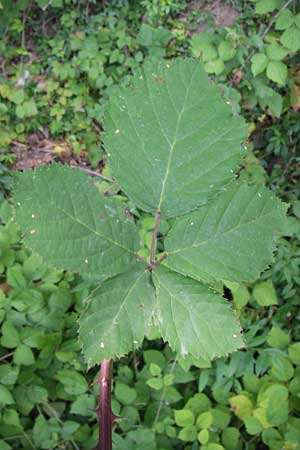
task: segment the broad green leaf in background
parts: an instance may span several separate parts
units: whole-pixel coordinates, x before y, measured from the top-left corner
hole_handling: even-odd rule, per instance
[[[271,45],[267,46],[266,51],[268,58],[272,59],[270,60],[278,61],[282,60],[288,54],[288,50],[276,43],[272,43]]]
[[[237,319],[231,308],[221,296],[213,292],[206,286],[161,267],[153,273],[154,284],[156,289],[157,305],[156,318],[163,338],[169,342],[171,348],[183,356],[189,354],[197,358],[211,359],[219,356],[223,356],[243,346],[243,341]]]
[[[111,279],[103,283],[96,291],[92,293],[91,299],[87,309],[80,319],[80,338],[82,343],[84,354],[89,366],[93,365],[105,358],[110,358],[116,356],[120,357],[132,350],[134,344],[140,345],[144,337],[150,330],[152,319],[153,297],[153,288],[150,282],[150,275],[143,264],[138,264],[131,271]]]
[[[253,290],[253,295],[258,304],[265,307],[271,305],[278,304],[278,302],[275,290],[273,284],[271,280],[266,280],[268,281],[263,281],[256,284]]]
[[[229,427],[223,431],[222,436],[222,442],[227,450],[235,450],[239,447],[239,443],[240,433],[238,429],[239,428]]]
[[[72,395],[79,395],[85,393],[88,389],[88,384],[84,377],[79,373],[74,370],[64,369],[59,371],[58,371],[56,376],[58,380],[62,383],[66,392]]]
[[[258,395],[258,405],[266,411],[266,418],[270,424],[279,425],[283,423],[287,420],[288,416],[288,390],[284,385],[273,383],[269,385],[263,386]]]
[[[275,25],[276,30],[284,30],[288,28],[293,25],[294,21],[294,16],[290,10],[286,8],[284,8],[280,13],[276,20]]]
[[[255,6],[255,12],[258,14],[264,14],[270,12],[272,12],[277,6],[277,0],[258,0]]]
[[[229,41],[223,41],[219,44],[218,49],[218,51],[220,56],[223,61],[228,61],[232,59],[235,55],[236,54],[236,50]]]
[[[205,67],[205,71],[210,74],[220,75],[225,69],[225,66],[223,60],[220,58],[218,58],[218,59],[206,62]]]
[[[4,405],[9,405],[15,403],[14,399],[8,388],[0,384],[0,407],[2,407]]]
[[[284,349],[288,346],[290,342],[290,338],[287,332],[284,331],[279,328],[274,326],[271,330],[269,334],[268,340],[268,344],[272,347],[280,349]]]
[[[104,278],[118,274],[129,268],[135,262],[135,254],[139,245],[138,233],[133,223],[125,217],[125,214],[117,202],[104,199],[83,171],[56,164],[42,168],[15,174],[15,198],[16,218],[24,233],[24,239],[27,246],[40,254],[49,264],[61,269],[66,269],[78,272],[92,274]]]
[[[295,365],[300,365],[300,342],[296,342],[298,343],[295,343],[290,346],[289,347],[288,351],[289,357]]]
[[[181,410],[174,410],[174,414],[175,422],[178,426],[184,427],[189,426],[194,424],[195,420],[195,419],[194,415],[192,411],[188,409],[183,409]]]
[[[243,420],[246,419],[251,416],[251,414],[253,410],[253,404],[249,397],[245,395],[241,394],[234,396],[229,399],[230,406],[232,407],[234,411],[237,416],[238,417]]]
[[[267,56],[263,53],[258,53],[254,55],[251,60],[251,70],[254,76],[256,76],[261,73],[265,71],[266,68],[268,63],[268,59]]]
[[[262,186],[249,186],[243,182],[234,182],[228,189],[207,205],[203,206],[196,211],[176,220],[173,227],[167,236],[165,246],[168,256],[165,264],[171,269],[204,282],[212,282],[219,279],[240,282],[251,282],[256,280],[260,274],[272,260],[272,255],[275,248],[276,237],[280,234],[284,226],[286,206],[273,196],[271,191]]]
[[[286,47],[293,52],[299,51],[300,47],[300,30],[294,25],[289,28],[285,30],[280,39],[280,42]]]
[[[112,97],[106,110],[104,125],[106,131],[105,143],[113,173],[123,190],[138,207],[152,213],[160,209],[163,216],[174,216],[185,213],[203,204],[231,180],[243,154],[241,143],[246,137],[246,131],[243,119],[232,116],[231,110],[222,98],[216,86],[210,83],[201,62],[190,59],[179,59],[174,61],[148,62],[134,77],[130,87],[120,88],[118,94]]]
[[[283,62],[279,61],[270,61],[267,66],[267,70],[266,73],[268,78],[277,83],[280,85],[284,85],[286,81],[288,73],[287,68],[287,67]]]
[[[225,284],[227,288],[229,288],[232,294],[234,303],[238,311],[239,311],[247,304],[251,297],[248,289],[245,285],[236,283],[234,282],[225,281],[224,284]]]

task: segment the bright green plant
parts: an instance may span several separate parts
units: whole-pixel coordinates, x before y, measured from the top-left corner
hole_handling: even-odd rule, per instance
[[[140,241],[138,229],[125,204],[117,198],[109,199],[100,195],[83,172],[59,165],[54,165],[16,175],[15,192],[16,218],[23,231],[25,243],[55,267],[87,274],[99,280],[99,285],[90,296],[87,307],[80,319],[80,338],[84,354],[89,367],[104,361],[101,383],[109,376],[105,361],[125,354],[137,346],[155,327],[182,360],[210,359],[226,355],[244,345],[236,315],[222,297],[222,282],[253,282],[271,261],[276,239],[281,234],[285,221],[285,207],[265,186],[250,185],[234,178],[245,152],[240,143],[246,138],[245,121],[232,114],[216,87],[209,82],[201,63],[191,60],[178,59],[170,62],[148,62],[134,77],[130,86],[119,89],[110,100],[105,116],[105,142],[112,172],[122,189],[135,207],[154,216],[154,225],[148,258],[139,255]],[[157,254],[156,249],[160,223],[164,218],[172,225],[164,241],[164,250]],[[104,447],[100,436],[100,449]]]

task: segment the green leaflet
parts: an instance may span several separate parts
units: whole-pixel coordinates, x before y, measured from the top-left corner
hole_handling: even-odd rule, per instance
[[[271,191],[262,186],[250,186],[242,182],[234,182],[228,189],[208,204],[196,211],[177,220],[167,237],[165,247],[168,254],[166,265],[171,269],[199,280],[209,283],[220,279],[239,282],[251,282],[256,280],[261,272],[271,263],[276,239],[282,231],[285,221],[286,206],[273,196]]]
[[[154,213],[158,208],[164,216],[176,216],[190,211],[205,203],[232,179],[234,170],[236,170],[242,157],[241,142],[247,137],[243,118],[233,117],[229,106],[227,106],[216,86],[211,85],[201,62],[195,60],[178,58],[174,61],[149,62],[144,65],[141,71],[134,76],[131,87],[120,88],[118,92],[110,101],[105,114],[105,143],[113,173],[124,191],[139,208]]]
[[[220,295],[214,293],[206,286],[192,279],[180,275],[160,267],[152,274],[156,290],[157,304],[156,320],[160,329],[163,338],[169,342],[170,346],[182,356],[189,355],[198,358],[210,359],[225,355],[243,346],[243,340],[240,333],[240,327],[238,321],[230,307]]]
[[[16,218],[23,231],[25,243],[44,258],[50,264],[58,268],[97,275],[101,278],[106,278],[125,271],[135,262],[135,253],[139,246],[139,236],[134,224],[126,218],[117,201],[104,199],[83,171],[56,164],[38,169],[15,174],[15,198]]]
[[[91,299],[87,309],[80,320],[80,337],[84,354],[89,366],[96,364],[104,358],[110,358],[113,356],[122,356],[141,344],[145,335],[147,335],[151,327],[154,292],[153,287],[150,282],[150,273],[146,270],[143,264],[138,263],[131,271],[117,276],[104,282],[97,290],[92,293]]]

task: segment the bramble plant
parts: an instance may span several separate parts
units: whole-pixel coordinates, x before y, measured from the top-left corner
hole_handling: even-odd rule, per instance
[[[99,450],[111,449],[110,373],[111,359],[120,357],[135,348],[156,329],[183,361],[209,360],[226,355],[245,345],[235,313],[221,294],[224,282],[254,282],[271,262],[277,238],[281,235],[285,221],[286,207],[264,186],[251,185],[236,176],[246,150],[240,145],[247,137],[246,127],[242,118],[234,116],[215,85],[209,81],[201,62],[180,58],[172,61],[148,62],[134,75],[130,86],[119,88],[111,98],[105,113],[105,145],[112,173],[129,200],[128,204],[118,197],[110,198],[102,196],[84,172],[57,164],[15,174],[15,200],[16,218],[22,229],[26,245],[42,256],[49,264],[58,268],[90,275],[99,280],[98,287],[92,291],[85,311],[80,319],[79,332],[83,352],[89,367],[102,362],[99,380],[100,394],[98,413],[100,423]],[[140,210],[153,216],[153,228],[149,252],[141,250],[138,222],[130,212],[134,205],[137,218]],[[164,237],[163,220],[172,226]]]

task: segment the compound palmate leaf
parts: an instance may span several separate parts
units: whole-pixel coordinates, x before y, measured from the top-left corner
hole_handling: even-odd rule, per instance
[[[110,200],[103,198],[83,171],[58,164],[52,164],[51,166],[41,167],[34,170],[15,174],[15,198],[16,218],[24,233],[24,239],[26,244],[45,258],[48,263],[58,268],[96,275],[100,278],[106,278],[125,271],[133,265],[136,259],[135,253],[139,246],[139,235],[134,223],[126,218],[122,209],[115,200]]]
[[[105,115],[105,142],[114,176],[135,207],[156,215],[149,261],[137,262],[140,241],[138,228],[125,212],[125,205],[118,200],[104,198],[83,171],[55,164],[15,175],[15,199],[16,218],[23,231],[25,243],[56,267],[97,276],[101,284],[91,295],[80,320],[80,338],[88,365],[94,365],[105,359],[122,356],[140,344],[145,336],[149,336],[153,324],[159,328],[162,336],[185,362],[206,361],[229,353],[244,345],[237,319],[229,304],[210,285],[222,291],[223,282],[253,282],[272,260],[276,240],[284,228],[286,208],[267,188],[232,179],[243,154],[240,144],[246,136],[244,120],[233,115],[217,88],[210,83],[200,62],[188,59],[178,59],[174,61],[147,62],[134,77],[130,86],[119,88],[108,104]],[[161,259],[154,253],[160,219],[173,217],[171,229],[162,241],[165,253]]]
[[[286,205],[282,204],[265,186],[248,185],[244,182],[233,182],[230,187],[216,198],[196,211],[178,219],[168,235],[165,243],[165,247],[168,254],[166,265],[171,269],[199,280],[210,283],[216,280],[224,280],[240,282],[254,282],[260,274],[272,261],[276,238],[281,234],[285,221]]]
[[[130,351],[136,346],[141,344],[143,339],[149,332],[152,322],[152,316],[154,296],[154,290],[150,280],[150,274],[146,269],[144,265],[139,263],[129,272],[117,276],[104,282],[97,290],[93,292],[87,309],[80,320],[80,337],[82,344],[84,354],[89,366],[96,364],[104,358],[110,358],[113,356],[122,356]]]
[[[125,88],[120,88],[118,94],[112,97],[106,110],[104,123],[105,129],[105,143],[113,173],[124,191],[139,208],[154,213],[158,208],[164,216],[174,216],[188,212],[203,204],[233,178],[233,173],[237,168],[244,152],[240,144],[246,137],[246,130],[243,119],[232,116],[230,107],[226,104],[216,86],[210,83],[201,62],[195,60],[179,58],[173,61],[148,62],[133,78],[131,85]]]
[[[244,345],[240,332],[240,327],[237,319],[227,302],[219,295],[213,292],[206,286],[194,280],[172,272],[160,266],[153,274],[153,278],[156,290],[157,306],[156,319],[163,338],[169,342],[170,346],[182,356],[189,355],[207,360],[220,356],[224,356]]]

